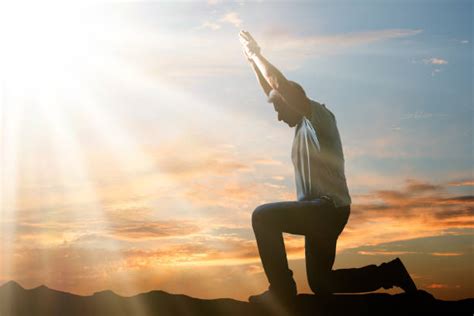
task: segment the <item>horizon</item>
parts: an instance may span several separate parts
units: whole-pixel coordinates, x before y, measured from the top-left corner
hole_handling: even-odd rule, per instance
[[[294,130],[277,120],[242,52],[238,37],[240,29],[249,30],[260,44],[264,55],[290,79],[300,83],[310,98],[324,104],[335,114],[344,152],[346,177],[352,201],[350,219],[339,239],[334,269],[383,263],[400,256],[418,287],[431,293],[438,299],[457,300],[474,296],[473,250],[474,178],[473,170],[472,1],[346,2],[206,1],[172,3],[160,1],[138,2],[86,1],[82,4],[53,2],[0,5],[0,32],[5,48],[0,53],[0,127],[1,147],[0,286],[11,280],[29,289],[40,285],[83,296],[106,289],[125,296],[156,290],[202,298],[228,297],[241,300],[266,289],[268,284],[261,265],[251,225],[251,212],[262,203],[297,199],[290,153]],[[285,234],[285,244],[299,293],[312,293],[306,281],[303,236]],[[399,293],[399,289],[378,292]]]
[[[7,287],[0,287],[0,298],[5,304],[0,305],[0,311],[14,315],[28,315],[32,314],[47,315],[81,314],[106,315],[128,315],[132,313],[136,315],[174,315],[178,314],[197,315],[275,315],[289,310],[291,315],[295,312],[299,315],[313,315],[316,310],[331,310],[334,315],[345,315],[348,309],[355,315],[367,315],[368,311],[374,315],[389,311],[394,315],[409,311],[414,314],[439,313],[467,314],[471,309],[474,298],[457,301],[441,301],[434,298],[428,293],[420,292],[415,296],[405,293],[395,295],[366,293],[361,295],[335,295],[330,299],[324,299],[319,295],[300,295],[291,306],[266,305],[260,306],[254,303],[244,302],[223,298],[208,300],[202,300],[183,295],[175,295],[160,291],[153,291],[130,297],[123,297],[109,291],[98,292],[91,296],[77,296],[49,289],[43,286],[29,290],[23,290],[19,284],[13,282]]]

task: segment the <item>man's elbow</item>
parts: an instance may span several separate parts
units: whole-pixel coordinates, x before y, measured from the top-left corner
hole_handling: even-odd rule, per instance
[[[270,86],[272,87],[272,89],[279,91],[283,88],[286,82],[287,84],[287,80],[284,76],[277,74],[275,75],[270,77],[268,81]]]

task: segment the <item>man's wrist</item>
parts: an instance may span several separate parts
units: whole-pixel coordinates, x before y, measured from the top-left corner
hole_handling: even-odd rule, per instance
[[[255,60],[261,57],[261,52],[259,51],[257,52],[250,52],[250,59],[253,61],[251,62],[255,62]]]

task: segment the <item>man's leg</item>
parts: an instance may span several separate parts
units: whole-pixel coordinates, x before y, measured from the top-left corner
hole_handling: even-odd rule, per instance
[[[282,232],[305,235],[315,231],[327,229],[328,221],[332,209],[331,204],[324,200],[318,200],[311,201],[280,202],[261,205],[254,212],[252,216],[252,223],[263,267],[270,284],[270,290],[282,293],[291,293],[296,294],[296,285],[292,276],[293,274],[288,265]]]
[[[325,293],[357,293],[374,291],[382,287],[386,289],[390,288],[394,286],[399,286],[407,292],[412,292],[416,291],[416,286],[409,275],[402,263],[398,258],[388,263],[383,263],[379,266],[371,265],[359,268],[344,269],[332,270],[335,257],[337,238],[342,231],[347,221],[349,214],[339,213],[335,212],[336,217],[330,217],[333,221],[334,233],[330,231],[325,231],[321,234],[317,230],[313,234],[307,235],[305,239],[306,267],[309,285],[314,292]]]
[[[354,293],[374,291],[383,286],[382,277],[379,267],[375,265],[371,265],[360,268],[332,270],[335,257],[337,238],[326,236],[326,238],[318,236],[316,237],[310,236],[306,236],[305,240],[306,260],[306,266],[308,282],[314,293]]]

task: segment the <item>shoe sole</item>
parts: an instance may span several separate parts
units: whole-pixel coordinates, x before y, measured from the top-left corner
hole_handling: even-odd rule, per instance
[[[406,269],[406,268],[402,262],[399,258],[396,258],[395,261],[400,268],[400,269],[405,276],[405,278],[403,286],[399,286],[407,293],[416,293],[418,290],[415,284],[410,275]]]

